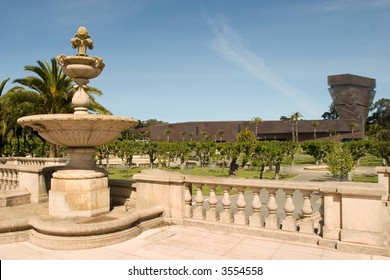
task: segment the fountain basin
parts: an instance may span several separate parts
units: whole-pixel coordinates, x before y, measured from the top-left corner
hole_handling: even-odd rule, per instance
[[[62,55],[57,58],[58,62],[62,67],[63,72],[68,76],[74,78],[92,79],[96,77],[100,74],[103,69],[105,65],[101,59],[97,57],[79,56],[68,56]]]
[[[137,121],[132,118],[114,116],[110,115],[97,115],[87,114],[83,115],[73,114],[53,114],[49,115],[35,115],[23,117],[18,119],[18,124],[31,127],[40,134],[43,138],[52,143],[58,145],[72,147],[92,147],[106,144],[115,139],[124,130],[136,125]]]

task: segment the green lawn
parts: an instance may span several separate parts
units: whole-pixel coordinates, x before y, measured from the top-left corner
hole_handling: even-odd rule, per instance
[[[226,168],[223,169],[218,167],[214,168],[204,168],[196,167],[194,168],[190,168],[183,170],[179,168],[166,168],[165,170],[187,174],[203,176],[228,177],[228,169]],[[113,167],[109,169],[109,178],[112,179],[127,180],[131,180],[133,175],[142,171],[142,168],[133,168],[129,169],[123,168],[113,168]],[[248,178],[252,179],[259,178],[259,171],[257,170],[239,168],[236,177],[239,178]],[[264,172],[263,179],[274,179],[275,176],[274,171],[269,171]],[[285,175],[287,174],[281,174],[279,179],[287,179],[296,176],[295,174]]]
[[[360,157],[359,164],[361,166],[382,166],[382,159],[379,158],[374,156],[369,155],[361,158]]]
[[[198,167],[182,170],[179,168],[175,168],[165,169],[174,172],[179,172],[184,174],[188,174],[204,176],[228,177],[228,169],[226,168],[223,169],[218,167],[216,168],[205,168],[203,169]],[[126,180],[131,180],[133,175],[142,171],[142,168],[133,168],[129,169],[123,168],[113,168],[113,167],[109,169],[109,179]],[[237,178],[248,178],[252,179],[259,178],[259,171],[255,170],[244,169],[240,168],[237,172]],[[264,179],[274,179],[274,171],[264,172]],[[203,186],[202,193],[206,196],[210,195],[210,190],[208,186]],[[295,174],[286,175],[281,173],[280,178],[281,180],[289,178],[296,176]],[[223,195],[223,189],[217,186],[216,191],[216,195]],[[231,195],[237,193],[236,189],[229,192]],[[196,189],[194,186],[193,190],[193,194],[196,194]]]
[[[378,179],[377,175],[373,175],[359,176],[355,176],[357,175],[353,176],[352,181],[355,182],[373,183],[378,183]]]
[[[125,168],[115,168],[111,167],[109,170],[109,179],[126,180],[131,180],[133,175],[141,172],[142,168],[133,168],[129,169]]]

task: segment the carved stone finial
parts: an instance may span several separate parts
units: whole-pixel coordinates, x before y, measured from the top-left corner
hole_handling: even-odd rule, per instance
[[[78,56],[87,56],[86,52],[87,48],[92,49],[93,49],[93,42],[90,38],[88,31],[85,27],[79,27],[76,34],[75,33],[75,37],[70,40],[72,44],[72,48],[78,48]]]

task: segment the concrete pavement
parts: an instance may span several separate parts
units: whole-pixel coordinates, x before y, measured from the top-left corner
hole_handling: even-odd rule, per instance
[[[220,231],[213,231],[174,225],[149,230],[130,240],[110,246],[84,250],[71,250],[67,251],[44,249],[36,246],[28,242],[0,245],[0,259],[5,260],[390,260],[390,258],[372,255],[347,253],[302,243],[265,238],[234,233],[228,233]]]

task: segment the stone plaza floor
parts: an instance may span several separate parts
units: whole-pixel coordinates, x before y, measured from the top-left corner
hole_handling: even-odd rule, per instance
[[[251,236],[241,234],[207,230],[174,225],[149,230],[130,240],[109,246],[91,249],[63,251],[40,248],[28,242],[0,245],[0,259],[5,260],[390,260],[390,258],[380,256],[342,252],[301,243]]]

